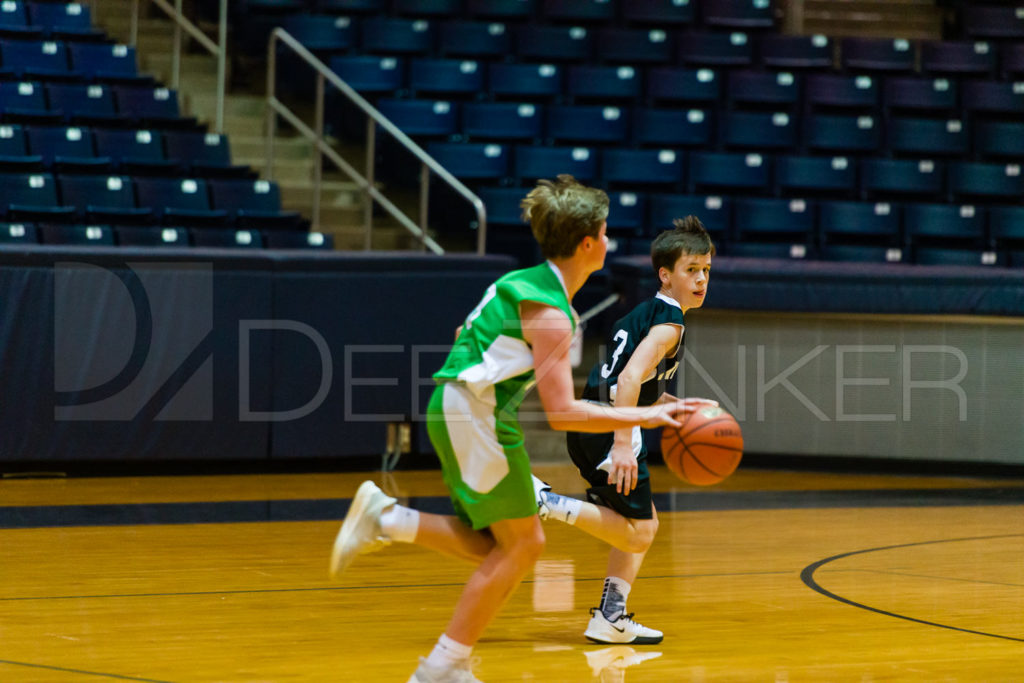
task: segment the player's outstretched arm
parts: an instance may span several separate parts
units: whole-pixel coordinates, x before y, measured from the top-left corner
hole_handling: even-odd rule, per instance
[[[569,352],[572,338],[572,327],[564,313],[553,307],[539,303],[525,302],[522,307],[523,336],[532,349],[538,393],[550,426],[557,430],[601,433],[638,424],[646,428],[680,425],[676,417],[700,407],[686,401],[676,401],[648,407],[615,408],[575,399]]]

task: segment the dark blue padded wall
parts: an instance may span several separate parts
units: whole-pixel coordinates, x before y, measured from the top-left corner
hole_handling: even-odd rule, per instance
[[[430,376],[442,362],[456,327],[479,299],[487,285],[512,267],[510,258],[408,254],[165,249],[48,247],[36,245],[0,249],[0,406],[0,461],[141,460],[203,459],[215,460],[374,455],[384,452],[386,421],[408,421],[429,392]],[[329,365],[333,374],[324,382],[323,369]]]

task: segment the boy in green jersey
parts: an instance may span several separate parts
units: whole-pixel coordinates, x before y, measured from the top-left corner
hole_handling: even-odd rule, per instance
[[[551,428],[562,431],[607,432],[634,426],[679,426],[675,416],[694,408],[681,400],[644,408],[616,408],[575,399],[569,352],[577,322],[570,301],[591,274],[603,267],[607,248],[606,225],[608,201],[606,193],[580,184],[564,174],[555,181],[541,180],[520,204],[547,261],[537,266],[509,273],[490,285],[476,308],[466,317],[444,366],[434,375],[437,385],[427,408],[428,433],[441,461],[444,480],[450,491],[456,516],[422,513],[398,504],[368,480],[359,487],[337,537],[331,559],[332,576],[344,570],[359,553],[376,550],[391,542],[411,542],[477,564],[456,605],[452,619],[430,655],[422,660],[409,683],[475,682],[468,662],[473,646],[543,551],[544,541],[522,430],[518,422],[518,408],[526,392],[535,385]]]

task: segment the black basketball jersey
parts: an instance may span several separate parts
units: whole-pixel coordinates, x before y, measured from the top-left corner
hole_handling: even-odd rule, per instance
[[[670,297],[659,292],[655,297],[640,304],[625,316],[616,322],[612,329],[612,335],[606,347],[605,357],[593,367],[583,392],[584,399],[606,402],[612,402],[619,373],[627,364],[638,345],[648,334],[651,328],[660,324],[671,324],[684,326],[684,316],[678,303]],[[653,374],[642,382],[638,399],[638,406],[651,405],[660,397],[677,372],[683,349],[683,333],[674,355],[662,358]]]

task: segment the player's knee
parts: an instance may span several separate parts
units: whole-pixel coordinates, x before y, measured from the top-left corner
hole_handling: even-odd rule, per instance
[[[637,553],[646,552],[652,544],[658,528],[658,523],[657,519],[639,521],[633,525],[632,533],[629,536],[626,548],[627,552]]]
[[[508,549],[508,553],[516,559],[517,563],[523,566],[532,566],[543,552],[546,540],[542,527],[538,524],[529,530],[517,536],[515,540]]]

